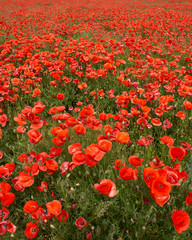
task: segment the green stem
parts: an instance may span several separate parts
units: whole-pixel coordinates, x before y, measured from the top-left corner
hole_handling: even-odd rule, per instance
[[[62,191],[65,203],[66,208],[67,206],[67,201],[64,188],[63,189],[62,181],[60,184]]]

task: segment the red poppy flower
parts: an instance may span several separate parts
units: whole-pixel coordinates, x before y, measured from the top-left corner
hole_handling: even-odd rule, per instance
[[[133,155],[128,158],[129,163],[136,167],[139,167],[143,161],[144,160],[139,158],[135,155]]]
[[[62,207],[60,201],[57,200],[53,200],[53,201],[46,204],[46,206],[49,212],[54,215],[57,216],[61,213],[61,209]]]
[[[100,140],[98,143],[100,150],[102,150],[104,152],[109,152],[111,150],[112,146],[112,142],[108,140]]]
[[[64,139],[61,137],[56,137],[52,139],[52,143],[57,146],[58,146],[58,147],[63,145],[65,143],[65,139]]]
[[[9,192],[11,189],[11,185],[10,184],[5,182],[1,182],[0,185],[0,190],[1,194],[5,194]]]
[[[146,146],[147,142],[146,143],[145,137],[141,137],[143,138],[139,140],[135,143],[141,146]]]
[[[17,158],[20,162],[24,163],[29,164],[29,160],[28,162],[29,156],[26,154],[24,153],[22,154]]]
[[[75,224],[79,229],[80,230],[89,224],[88,223],[83,217],[78,217],[80,218],[76,219]]]
[[[70,155],[72,155],[77,151],[81,151],[81,144],[79,143],[75,143],[71,144],[68,148],[68,151]]]
[[[31,201],[26,202],[24,206],[24,210],[22,210],[26,213],[31,213],[36,211],[38,207],[37,201],[35,201],[31,200]]]
[[[61,127],[55,127],[51,129],[51,132],[54,136],[58,136],[66,139],[67,135],[69,131],[68,129],[63,130]]]
[[[0,123],[3,128],[5,126],[7,121],[8,121],[7,116],[8,115],[4,114],[0,116]]]
[[[89,239],[93,238],[92,237],[92,235],[91,231],[88,231],[86,234],[86,238]]]
[[[60,214],[56,216],[59,221],[62,222],[66,222],[68,220],[69,214],[66,210],[61,210],[61,213]]]
[[[78,125],[75,125],[74,129],[75,131],[78,135],[83,134],[87,133],[86,132],[86,128],[82,125],[80,124],[76,124]]]
[[[146,138],[146,146],[149,146],[154,140],[154,138],[150,135],[149,134]]]
[[[70,165],[70,163],[66,161],[67,162],[63,162],[60,167],[61,173],[61,175],[66,175],[68,173]]]
[[[143,173],[144,171],[144,180],[148,187],[151,187],[154,180],[159,177],[159,174],[157,169],[151,168],[147,167],[149,168],[144,168]]]
[[[183,140],[182,145],[186,151],[188,151],[186,150],[192,151],[192,145],[191,145],[188,143],[184,141]],[[191,144],[192,144],[192,143],[191,142]]]
[[[11,192],[10,193],[11,187],[11,185],[5,182],[1,182],[0,185],[0,197],[1,205],[2,207],[6,207],[12,204],[13,203],[15,199],[15,195]]]
[[[34,223],[30,222],[26,224],[28,225],[27,226],[24,233],[25,233],[25,237],[30,238],[30,239],[35,238],[38,234],[39,229],[38,228]]]
[[[8,220],[0,222],[0,236],[5,234],[6,232],[15,233],[16,229],[16,226],[13,224]]]
[[[128,106],[129,102],[129,96],[123,95],[119,95],[121,96],[116,96],[116,100],[117,98],[116,103],[118,107],[126,108]]]
[[[96,144],[92,144],[90,145],[85,149],[83,149],[84,151],[96,161],[100,161],[103,157],[105,154],[105,152],[101,151],[99,147],[100,146]]]
[[[178,233],[181,233],[189,228],[190,224],[190,218],[189,214],[185,211],[179,210],[177,209],[173,211],[172,216],[172,220],[175,228]]]
[[[67,133],[68,135],[69,131],[67,128],[63,130],[63,129],[59,127],[55,127],[51,129],[51,133],[56,136],[52,141],[53,143],[54,144],[60,147],[61,146],[64,144],[66,137],[67,139]]]
[[[87,88],[87,84],[85,83],[80,83],[82,84],[78,84],[78,88],[81,89],[86,89]]]
[[[162,166],[164,166],[163,160],[162,162],[156,155],[153,160],[149,162],[149,163],[152,169],[153,168],[158,168]]]
[[[14,117],[14,121],[15,121],[21,126],[26,124],[28,122],[24,119],[26,118],[21,114],[18,114],[18,117]]]
[[[118,170],[121,168],[126,166],[125,162],[123,165],[121,162],[123,160],[119,159],[116,159],[115,161],[115,165],[112,167]]]
[[[106,114],[103,112],[99,114],[99,119],[102,121],[106,121],[107,119],[107,114]]]
[[[57,82],[54,80],[55,81],[50,81],[50,85],[53,86],[57,86]],[[56,75],[55,76],[56,78]]]
[[[90,106],[86,106],[88,107],[84,106],[82,110],[81,110],[79,114],[81,116],[79,117],[85,118],[89,116],[93,115],[94,111],[92,107]]]
[[[110,63],[106,63],[102,66],[108,70],[111,69],[115,69],[115,66]]]
[[[179,177],[177,173],[177,172],[174,171],[173,168],[168,167],[170,166],[166,166],[162,169],[166,170],[166,177],[167,183],[168,181],[171,185],[172,186],[180,186],[181,184],[179,181]]]
[[[77,124],[77,120],[75,118],[71,117],[69,117],[65,122],[65,124],[64,122],[65,127],[75,126]]]
[[[85,163],[87,156],[86,154],[80,151],[76,151],[73,155],[72,160],[76,165],[80,165]]]
[[[181,164],[180,163],[176,163],[171,169],[173,171],[178,175],[179,180],[182,180],[182,182],[186,181],[188,177],[188,175],[185,171],[181,170]]]
[[[39,129],[46,125],[46,120],[44,119],[42,119],[38,116],[34,116],[33,120],[30,122],[32,123],[30,127],[30,128],[35,129]]]
[[[14,202],[15,198],[15,195],[11,192],[9,192],[7,193],[2,196],[0,196],[1,205],[2,207],[6,207],[10,205]]]
[[[6,166],[0,166],[0,179],[1,177],[5,177],[7,174],[8,176],[9,170],[10,169],[6,168],[4,167]]]
[[[160,139],[163,144],[165,144],[169,147],[171,147],[174,143],[174,139],[172,139],[172,138],[168,136],[165,136],[161,138]]]
[[[154,195],[155,194],[151,193],[151,190],[149,190],[150,194],[155,201],[159,206],[163,207],[164,204],[169,201],[170,197],[170,195],[169,194],[164,196],[160,196]]]
[[[92,167],[96,165],[98,162],[98,161],[94,159],[94,158],[89,155],[87,155],[87,159],[86,157],[85,161],[88,166],[88,167]]]
[[[99,183],[101,184],[94,184],[94,188],[100,192],[102,194],[106,195],[110,197],[114,197],[116,194],[116,187],[113,181],[106,179],[103,180]]]
[[[42,171],[46,171],[47,170],[46,166],[43,165],[46,163],[46,160],[48,156],[48,154],[44,152],[37,154],[36,159],[38,165],[40,170]]]
[[[32,108],[30,106],[26,106],[21,112],[21,114],[25,117],[29,117],[32,112]]]
[[[6,167],[9,171],[9,173],[12,173],[15,169],[15,163],[13,162],[14,163],[9,163],[5,164],[5,169]]]
[[[182,120],[186,119],[185,118],[185,113],[183,111],[179,111],[176,115],[178,117]]]
[[[148,135],[145,140],[145,137],[142,137],[142,139],[137,141],[136,144],[140,145],[141,146],[148,146],[153,142],[154,138],[150,135]]]
[[[50,150],[49,155],[49,157],[55,157],[60,155],[63,151],[63,149],[61,148],[56,147],[52,147]]]
[[[31,176],[34,176],[39,174],[39,167],[38,163],[34,162],[33,163],[31,167],[30,166],[31,172]]]
[[[163,123],[162,128],[164,130],[171,128],[173,125],[169,120],[165,120]]]
[[[186,200],[185,204],[188,205],[192,205],[192,192],[189,192],[187,198],[186,196]]]
[[[136,115],[140,114],[140,111],[136,108],[138,107],[132,107],[131,109],[131,113],[132,115]]]
[[[125,166],[126,167],[122,167],[119,173],[120,177],[118,178],[121,178],[125,180],[136,179],[134,180],[138,179],[137,174],[137,169],[133,169]]]
[[[29,138],[29,140],[31,144],[37,144],[42,138],[42,134],[40,134],[38,130],[34,129],[33,130],[29,130],[27,133],[27,134]]]
[[[55,114],[63,111],[64,109],[65,111],[65,107],[63,106],[59,106],[57,107],[53,107],[47,112],[50,114]]]
[[[129,134],[125,132],[118,132],[115,137],[116,141],[120,143],[128,143],[130,139]]]
[[[36,97],[41,95],[41,90],[37,88],[36,87],[33,91],[32,97]]]
[[[36,223],[37,224],[38,224],[40,220],[44,220],[42,217],[43,212],[44,214],[44,209],[40,207],[38,207],[36,211],[32,212],[31,215],[32,218],[37,220]],[[53,215],[52,216],[53,218]]]
[[[19,78],[12,78],[11,81],[12,85],[15,86],[19,86],[21,81]]]
[[[58,168],[58,166],[57,162],[53,159],[50,159],[46,161],[46,165],[47,169],[51,170],[49,171],[49,175],[50,174],[54,173]]]
[[[24,133],[26,130],[27,129],[22,126],[18,126],[20,127],[17,127],[16,131],[19,133]]]
[[[166,177],[162,176],[161,176],[157,178],[152,182],[151,188],[151,192],[158,197],[165,196],[169,195],[169,194],[171,191],[171,185],[168,181],[167,183]]]
[[[105,133],[106,136],[110,135],[113,131],[112,127],[109,125],[104,125],[104,129]]]
[[[85,126],[94,130],[98,130],[101,129],[102,125],[99,119],[95,119],[97,118],[94,116],[88,116],[85,121],[85,118],[84,120],[84,124]]]
[[[47,105],[45,105],[40,101],[35,103],[33,108],[32,109],[32,113],[37,114],[38,114],[44,111],[46,106]]]
[[[190,110],[192,109],[192,103],[186,100],[183,102],[183,104],[185,107],[185,109]]]
[[[159,126],[163,124],[161,122],[160,119],[156,118],[153,118],[151,121],[151,123],[155,126]]]
[[[176,147],[172,146],[171,148],[170,146],[169,153],[170,156],[173,162],[174,161],[177,159],[180,161],[185,157],[186,153],[185,149],[182,147]]]
[[[67,129],[61,129],[58,131],[57,131],[56,135],[59,137],[63,138],[64,141],[66,139],[69,132],[69,129],[65,128]]]
[[[36,212],[32,213],[32,218],[38,219],[36,220],[39,221],[40,219],[44,221],[48,219],[52,219],[54,216],[54,215],[50,213],[47,209],[39,208],[38,209]],[[53,197],[53,194],[52,195]]]
[[[3,219],[8,217],[9,216],[9,212],[8,209],[7,209],[3,207],[4,208],[0,209],[0,221]]]
[[[140,118],[135,122],[142,127],[144,127],[144,126],[148,128],[151,128],[153,126],[149,124],[147,120],[143,117]]]
[[[27,173],[20,173],[17,179],[17,184],[18,184],[24,187],[24,188],[26,187],[30,187],[34,182],[34,180],[32,176],[31,176]]]
[[[42,181],[41,184],[41,186],[37,186],[37,189],[41,192],[45,192],[46,189],[47,191],[48,185],[46,181]]]
[[[58,100],[63,100],[65,98],[64,94],[60,93],[58,93],[56,97]]]

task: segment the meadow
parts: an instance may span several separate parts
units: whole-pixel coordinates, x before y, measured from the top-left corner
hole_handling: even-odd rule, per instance
[[[192,57],[192,2],[185,0],[135,0],[131,1],[121,0],[65,0],[1,0],[0,5],[0,239],[5,240],[23,240],[27,239],[48,240],[164,240],[185,240],[192,239]]]

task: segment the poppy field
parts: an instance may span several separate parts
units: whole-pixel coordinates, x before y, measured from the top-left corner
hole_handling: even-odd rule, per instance
[[[164,239],[181,240],[192,239],[192,59],[192,2],[187,0],[135,0],[131,1],[123,0],[65,0],[1,0],[0,5],[0,238],[21,240],[28,239],[51,240],[84,240],[88,239],[103,240],[160,240]]]

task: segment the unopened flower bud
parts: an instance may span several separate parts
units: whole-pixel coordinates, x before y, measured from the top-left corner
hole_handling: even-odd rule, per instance
[[[134,221],[135,220],[131,219],[131,222],[134,223]]]

